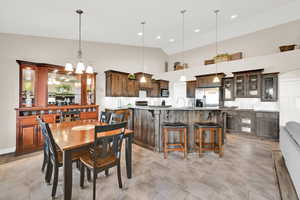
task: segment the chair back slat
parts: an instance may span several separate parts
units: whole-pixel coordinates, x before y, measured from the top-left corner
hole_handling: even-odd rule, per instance
[[[121,151],[122,143],[125,131],[125,128],[127,124],[127,122],[123,122],[121,123],[116,124],[101,126],[95,126],[94,144],[91,146],[90,151],[92,158],[94,162],[99,158],[103,159],[109,156],[111,156],[112,152],[116,157],[118,163],[120,160]],[[99,136],[99,133],[110,131],[116,131],[120,131],[115,134],[110,135],[108,136]]]
[[[124,121],[124,114],[121,114],[111,113],[110,120],[109,119],[109,124],[113,124],[120,123]]]
[[[111,113],[110,112],[106,112],[102,111],[100,114],[100,122],[109,123],[109,121]]]

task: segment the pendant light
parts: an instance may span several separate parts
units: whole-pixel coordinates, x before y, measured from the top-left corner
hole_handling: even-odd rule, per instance
[[[93,67],[89,65],[86,68],[84,62],[82,60],[82,55],[81,38],[81,17],[83,13],[83,11],[79,9],[75,11],[78,15],[79,17],[79,32],[78,47],[78,52],[77,57],[79,61],[78,62],[75,71],[75,73],[79,74],[83,74],[83,72],[85,72],[91,74],[94,72]],[[65,71],[73,71],[73,65],[70,63],[66,63],[65,67]]]
[[[219,10],[215,10],[214,12],[216,17],[216,45],[215,43],[216,57],[218,54],[218,13],[220,12]],[[215,65],[216,69],[216,75],[213,80],[214,83],[219,83],[220,81],[219,77],[218,76],[218,64],[216,61]]]
[[[182,14],[182,60],[183,70],[185,70],[184,57],[185,57],[184,48],[185,48],[184,46],[185,42],[184,44],[185,40],[184,33],[185,24],[185,20],[184,16],[186,12],[186,10],[183,10],[179,12]],[[183,71],[183,75],[180,76],[180,81],[185,82],[186,80],[185,71]]]
[[[144,20],[142,23],[141,21],[142,29],[142,60],[143,74],[140,80],[141,83],[145,83],[146,81],[146,79],[144,75],[145,70],[144,63],[144,35],[145,35],[144,31],[144,27],[146,22]]]

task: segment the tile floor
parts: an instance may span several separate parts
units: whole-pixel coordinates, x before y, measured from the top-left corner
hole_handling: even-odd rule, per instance
[[[120,190],[117,183],[116,170],[110,170],[110,176],[106,177],[102,174],[97,178],[97,199],[106,200],[151,200],[229,200],[280,200],[280,198],[274,173],[274,167],[271,150],[272,142],[265,141],[234,135],[229,135],[228,140],[225,146],[225,153],[223,159],[212,153],[207,153],[200,159],[196,153],[189,154],[187,160],[182,160],[182,154],[178,153],[170,153],[167,160],[163,159],[163,155],[155,152],[150,151],[135,145],[133,149],[133,178],[129,180],[126,177],[124,163],[122,171],[123,175],[124,189]],[[0,200],[42,200],[51,199],[51,186],[44,183],[44,176],[40,170],[42,161],[42,153],[35,153],[30,156],[0,165]],[[85,189],[80,189],[79,184],[79,172],[74,169],[73,176],[73,200],[88,200],[92,199],[92,184],[85,180]],[[62,168],[60,172],[57,195],[57,199],[63,199],[62,175]]]

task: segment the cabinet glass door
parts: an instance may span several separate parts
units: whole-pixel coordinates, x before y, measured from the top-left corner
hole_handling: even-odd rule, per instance
[[[36,72],[35,70],[28,67],[29,68],[23,68],[22,71],[21,90],[20,99],[20,103],[21,107],[31,107],[35,105],[35,88]]]
[[[257,74],[249,74],[248,87],[248,95],[249,97],[253,96],[254,97],[259,95],[259,75]]]
[[[223,85],[224,91],[224,98],[225,102],[227,100],[233,100],[234,98],[233,90],[234,86],[233,84],[233,80],[232,78],[230,79],[224,79],[224,87]]]
[[[277,101],[277,87],[278,81],[277,74],[265,74],[267,75],[263,75],[262,86],[262,101]]]
[[[236,97],[242,97],[246,96],[245,91],[245,75],[237,75],[236,78]]]
[[[87,94],[87,103],[88,105],[95,104],[95,76],[92,74],[88,74],[87,77],[86,81],[87,81],[86,85],[87,89],[86,96]]]

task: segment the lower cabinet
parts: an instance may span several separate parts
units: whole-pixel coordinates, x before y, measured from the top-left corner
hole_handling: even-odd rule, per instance
[[[279,113],[277,112],[257,112],[256,115],[256,130],[257,136],[269,138],[278,139],[279,137]]]
[[[269,138],[274,139],[278,139],[279,137],[279,113],[277,112],[254,111],[237,110],[233,111],[227,111],[226,114],[226,131],[229,133],[235,133],[255,135],[259,137]]]
[[[98,119],[98,113],[96,112],[81,112],[80,115],[80,119],[83,120],[94,119]]]
[[[155,149],[155,123],[153,113],[150,111],[142,109],[134,109],[134,115],[133,113],[134,123],[134,142],[142,146],[150,149],[153,150]]]
[[[30,151],[36,148],[38,144],[37,143],[38,136],[37,131],[37,126],[33,125],[31,126],[24,126],[19,129],[21,129],[20,131],[22,142],[22,150],[25,151]]]

